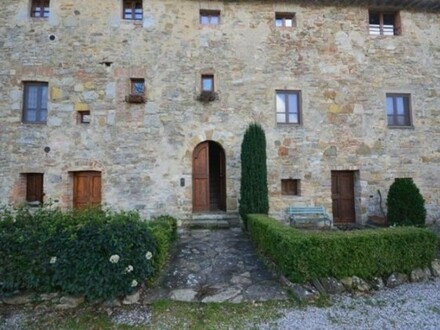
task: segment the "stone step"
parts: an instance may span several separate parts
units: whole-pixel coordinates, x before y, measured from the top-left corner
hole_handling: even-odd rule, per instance
[[[185,225],[190,228],[222,229],[226,229],[232,227],[240,227],[240,222],[238,213],[231,213],[219,212],[217,213],[207,213],[193,214],[191,220]]]
[[[228,221],[224,220],[198,220],[196,221],[192,221],[188,223],[188,227],[191,229],[228,229],[231,227]]]

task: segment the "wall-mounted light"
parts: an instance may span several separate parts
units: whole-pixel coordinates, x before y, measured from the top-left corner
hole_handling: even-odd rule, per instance
[[[185,186],[185,178],[181,178],[180,181],[180,186],[183,187]]]

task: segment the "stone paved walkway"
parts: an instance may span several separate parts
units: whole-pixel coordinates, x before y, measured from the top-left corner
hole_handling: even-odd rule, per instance
[[[145,299],[150,301],[163,298],[179,301],[197,302],[232,302],[277,300],[286,299],[286,295],[274,274],[268,270],[256,253],[250,241],[239,227],[225,230],[184,230],[179,234],[179,238],[175,245],[170,262],[159,282],[158,287],[147,293]]]

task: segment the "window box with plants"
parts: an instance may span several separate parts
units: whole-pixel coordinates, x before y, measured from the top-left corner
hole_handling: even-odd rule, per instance
[[[212,102],[216,100],[218,100],[218,93],[214,91],[200,91],[202,92],[198,95],[197,100],[204,103]]]
[[[130,95],[126,95],[125,100],[128,103],[140,104],[141,103],[146,103],[146,99],[144,95],[140,94],[128,94]]]

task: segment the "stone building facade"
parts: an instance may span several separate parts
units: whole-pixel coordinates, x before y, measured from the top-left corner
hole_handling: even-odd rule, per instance
[[[259,122],[266,132],[270,213],[281,218],[287,205],[321,205],[340,222],[365,222],[369,216],[381,216],[389,187],[395,178],[412,177],[425,199],[429,222],[440,218],[440,6],[431,0],[405,1],[316,1],[311,6],[305,1],[222,1],[166,0],[123,1],[53,0],[47,1],[5,0],[0,11],[0,174],[0,203],[16,203],[44,199],[65,207],[80,206],[89,201],[102,202],[116,209],[138,209],[144,217],[167,213],[188,220],[194,212],[224,211],[237,212],[240,184],[240,149],[245,128],[252,122]],[[208,98],[200,101],[203,88]]]

